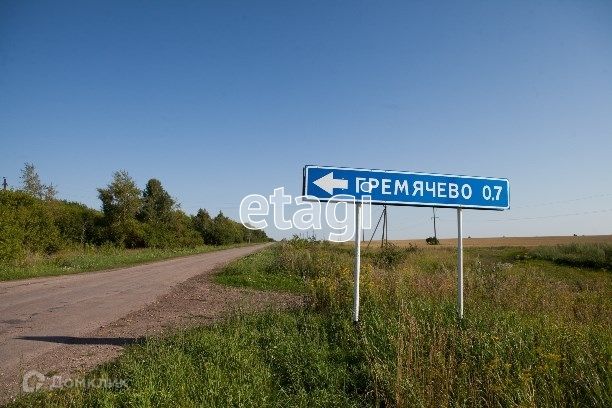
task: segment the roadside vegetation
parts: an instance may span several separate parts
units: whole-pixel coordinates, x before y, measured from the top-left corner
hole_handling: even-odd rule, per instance
[[[17,265],[0,265],[0,281],[4,281],[37,277],[62,275],[124,267],[151,262],[172,258],[197,254],[236,247],[244,244],[213,246],[203,245],[194,247],[176,248],[156,248],[122,249],[109,245],[98,247],[89,247],[77,250],[64,250],[52,255],[33,255],[26,260]]]
[[[222,324],[182,331],[166,339],[149,339],[143,344],[132,346],[116,361],[99,367],[88,378],[127,379],[127,389],[77,388],[31,394],[18,400],[13,406],[329,406],[581,406],[612,407],[612,275],[607,270],[570,266],[543,259],[519,257],[525,250],[513,248],[477,248],[466,252],[465,279],[465,319],[457,321],[455,310],[456,251],[442,248],[400,248],[390,245],[363,253],[361,324],[356,328],[351,321],[352,291],[352,252],[350,247],[294,238],[229,265],[217,278],[219,282],[270,290],[281,289],[305,293],[307,301],[304,309],[236,317]]]
[[[117,171],[108,185],[98,189],[101,210],[93,209],[79,203],[56,199],[56,188],[51,184],[43,184],[33,165],[27,163],[22,171],[22,187],[18,190],[0,190],[0,280],[78,272],[131,264],[146,260],[162,259],[170,256],[197,253],[209,250],[211,246],[225,246],[243,243],[265,242],[270,240],[263,231],[250,230],[225,216],[222,212],[212,218],[204,208],[191,216],[185,213],[157,179],[150,179],[142,191],[125,171]]]

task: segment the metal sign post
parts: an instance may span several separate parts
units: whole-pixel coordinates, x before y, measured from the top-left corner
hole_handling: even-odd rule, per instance
[[[457,219],[458,239],[457,243],[458,249],[458,257],[457,259],[458,263],[457,292],[457,311],[459,319],[463,319],[463,262],[462,223],[462,209],[457,207]]]
[[[354,277],[354,292],[353,315],[353,322],[358,324],[359,318],[359,292],[360,270],[360,256],[361,242],[360,235],[361,227],[360,229],[361,219],[361,208],[362,204],[360,202],[356,202],[355,207],[355,213],[356,217],[355,222],[355,254]]]
[[[507,179],[499,178],[381,170],[308,165],[304,167],[303,178],[303,195],[319,202],[356,202],[354,294],[353,320],[358,323],[359,315],[359,294],[361,217],[360,213],[362,200],[367,199],[369,203],[384,205],[447,207],[457,209],[458,247],[457,311],[459,318],[463,318],[463,266],[462,209],[505,210],[509,208],[509,183]],[[436,217],[434,208],[434,236]],[[383,227],[385,239],[387,226]]]

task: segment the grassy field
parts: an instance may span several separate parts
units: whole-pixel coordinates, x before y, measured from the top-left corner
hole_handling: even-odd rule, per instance
[[[502,237],[472,238],[464,237],[463,244],[467,247],[497,247],[501,246],[505,247],[510,246],[528,247],[561,245],[574,244],[582,244],[603,243],[612,244],[612,235],[594,235],[592,236],[553,236],[531,237]],[[427,246],[425,239],[415,240],[396,240],[391,242],[399,246],[407,246],[411,245],[422,246]],[[447,246],[455,247],[457,244],[457,238],[444,238],[440,240],[440,246],[444,247]],[[371,245],[380,246],[380,241],[373,241]]]
[[[31,394],[19,399],[13,406],[341,406],[432,406],[612,406],[612,274],[605,268],[577,267],[556,259],[558,254],[584,262],[589,253],[599,262],[601,246],[589,252],[581,247],[527,248],[468,248],[465,259],[465,318],[458,322],[455,311],[456,252],[451,248],[403,248],[392,246],[363,253],[362,288],[362,322],[357,328],[351,322],[352,282],[352,253],[349,247],[293,239],[229,265],[217,278],[220,282],[271,290],[282,288],[306,293],[308,301],[305,309],[236,317],[222,324],[180,332],[167,339],[152,339],[129,348],[117,361],[98,368],[89,378],[126,379],[127,387],[119,389],[77,388]]]
[[[177,257],[202,253],[230,248],[234,246],[201,246],[193,248],[169,249],[119,249],[108,245],[108,247],[92,248],[82,250],[64,251],[51,256],[35,256],[31,257],[19,265],[12,265],[0,264],[0,281],[23,279],[47,276],[52,276],[109,269],[128,266]]]

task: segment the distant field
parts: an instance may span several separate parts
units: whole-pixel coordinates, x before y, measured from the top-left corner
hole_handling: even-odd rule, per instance
[[[552,236],[530,237],[500,237],[476,238],[464,237],[463,244],[467,247],[494,247],[511,246],[532,247],[539,246],[562,245],[577,243],[612,243],[612,235],[595,235],[591,236]],[[415,239],[411,240],[396,240],[390,241],[400,246],[407,246],[411,244],[419,246],[427,246],[425,239]],[[456,246],[457,242],[456,238],[440,239],[440,246]],[[380,245],[380,241],[372,241],[372,246]]]

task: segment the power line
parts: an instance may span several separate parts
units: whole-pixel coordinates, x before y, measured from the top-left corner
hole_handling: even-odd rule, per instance
[[[608,197],[612,197],[612,193],[607,193],[603,194],[599,194],[579,197],[573,199],[554,201],[541,203],[531,204],[520,206],[512,206],[511,209],[517,209],[539,207],[546,206],[550,205],[561,204],[580,201],[591,199]],[[439,220],[444,221],[455,221],[454,219],[442,218],[438,217]],[[400,213],[400,223],[405,219],[411,218],[409,216],[403,217]],[[555,216],[548,216],[552,218],[560,216],[565,216],[560,214]],[[583,213],[575,213],[578,215]],[[533,219],[531,218],[524,218],[527,219]],[[487,221],[485,220],[479,220],[482,221]]]
[[[530,220],[547,219],[563,217],[585,215],[601,213],[611,212],[612,208],[607,209],[603,209],[581,212],[569,213],[550,215],[546,216],[528,217],[513,218],[501,219],[486,219],[482,220],[476,219],[470,222],[496,222],[513,221]],[[447,221],[455,221],[448,218],[443,218],[440,220]]]
[[[508,221],[531,220],[546,219],[562,217],[584,215],[600,213],[608,212],[612,211],[612,208],[589,211],[573,213],[559,214],[546,216],[532,217],[513,218],[503,219],[494,219],[484,220],[482,221],[493,222]]]
[[[397,227],[392,230],[394,231],[402,231],[410,229],[418,226],[425,225],[429,223],[429,221],[425,221],[417,223],[416,223],[402,227]]]
[[[496,222],[513,221],[530,220],[547,219],[563,217],[572,216],[586,215],[600,213],[611,212],[612,208],[608,208],[610,209],[605,209],[589,211],[572,213],[558,214],[546,216],[530,217],[511,218],[503,219],[478,219],[472,220],[469,222]],[[440,220],[450,222],[455,220],[449,218],[442,218]]]
[[[612,193],[607,193],[605,194],[600,194],[580,197],[572,199],[548,202],[536,204],[532,204],[520,206],[512,206],[513,209],[538,207],[550,205],[561,204],[579,201],[597,198],[612,197]]]
[[[603,213],[612,212],[612,207],[607,209],[603,209],[581,212],[558,214],[545,216],[529,217],[512,218],[502,219],[475,219],[470,221],[473,222],[480,223],[485,222],[494,222],[517,221],[533,220],[546,219],[550,219],[564,217],[586,215]],[[396,231],[400,231],[404,230],[421,225],[428,224],[429,220],[424,222],[416,223],[411,225],[393,229]],[[436,217],[440,220],[450,222],[455,220],[448,218],[444,218]]]

